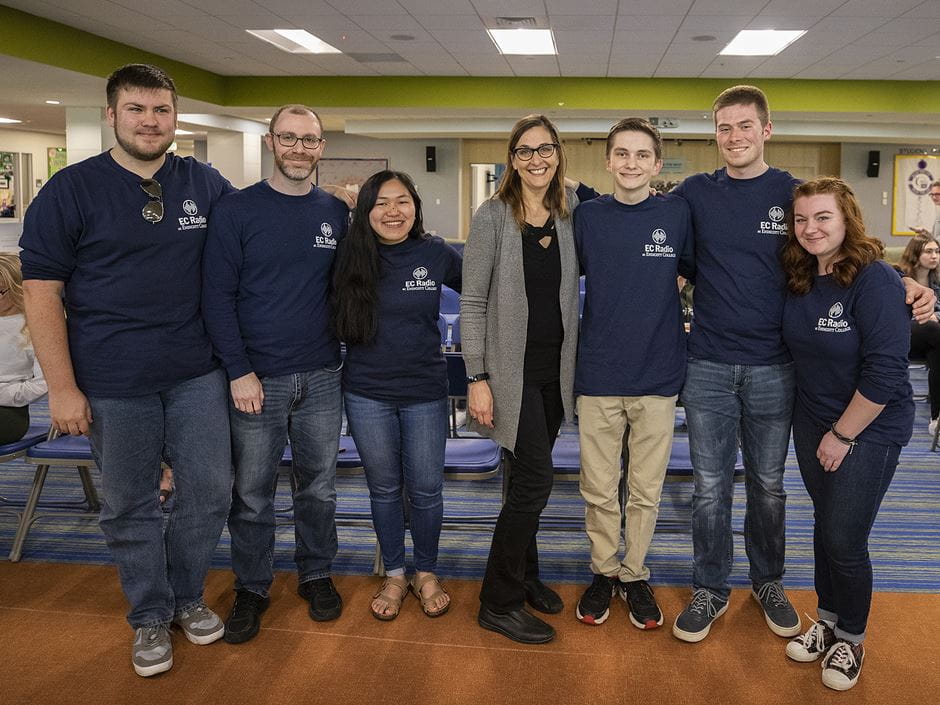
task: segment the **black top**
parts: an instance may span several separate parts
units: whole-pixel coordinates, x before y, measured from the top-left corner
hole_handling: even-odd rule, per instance
[[[543,226],[537,227],[526,222],[522,231],[523,251],[523,264],[528,310],[527,337],[524,365],[524,379],[526,383],[537,383],[558,380],[560,375],[560,353],[564,333],[559,298],[561,279],[560,253],[553,219],[549,219]],[[549,239],[547,247],[542,244],[544,237]]]

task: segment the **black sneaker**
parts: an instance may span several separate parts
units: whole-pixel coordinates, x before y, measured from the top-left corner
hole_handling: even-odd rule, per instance
[[[706,589],[699,587],[694,593],[689,605],[677,617],[673,627],[673,633],[678,639],[692,643],[701,641],[708,635],[712,623],[727,610],[729,602],[711,593]]]
[[[782,584],[778,581],[766,583],[758,588],[752,589],[752,596],[760,605],[764,613],[765,620],[772,632],[782,637],[792,637],[800,634],[801,620],[785,594]]]
[[[663,615],[657,604],[652,591],[647,581],[641,580],[625,582],[618,580],[617,585],[618,592],[627,605],[631,624],[640,629],[654,629],[663,624]]]
[[[303,598],[309,601],[309,616],[315,621],[329,621],[338,618],[342,611],[342,598],[336,590],[331,578],[326,577],[301,583],[298,588],[298,594]]]
[[[589,625],[600,625],[608,618],[610,601],[614,591],[617,580],[616,576],[611,577],[595,574],[592,583],[585,591],[577,604],[576,615],[579,620]]]
[[[240,588],[236,593],[235,603],[225,625],[224,639],[227,643],[234,644],[243,643],[253,638],[260,631],[261,619],[260,615],[268,608],[271,598]]]
[[[840,639],[828,652],[822,664],[822,681],[824,685],[835,690],[844,691],[853,687],[857,682],[864,659],[864,649],[862,644],[854,644]]]
[[[814,622],[812,626],[803,634],[794,638],[787,644],[786,651],[787,656],[793,660],[804,663],[813,662],[827,653],[837,640],[833,629],[823,622]]]

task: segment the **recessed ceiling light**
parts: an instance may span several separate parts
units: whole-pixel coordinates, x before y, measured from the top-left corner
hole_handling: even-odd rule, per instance
[[[737,35],[719,54],[723,55],[744,56],[770,56],[778,54],[806,33],[806,30],[742,30]]]
[[[58,100],[46,100],[45,103],[51,105],[60,105],[60,101]]]
[[[487,29],[486,31],[501,53],[505,55],[557,55],[553,34],[550,29]]]
[[[17,119],[8,118],[4,117],[0,117],[0,124],[11,124],[22,123],[22,121]]]
[[[245,31],[256,37],[272,44],[280,49],[289,53],[335,54],[343,52],[304,30],[290,29],[256,30],[249,30]]]
[[[183,129],[179,129],[179,128],[175,130],[175,134],[179,136],[183,136],[195,134],[193,132]]]

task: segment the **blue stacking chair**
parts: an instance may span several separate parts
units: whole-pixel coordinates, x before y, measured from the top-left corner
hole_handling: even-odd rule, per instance
[[[457,351],[461,350],[461,316],[458,314],[453,321],[451,326],[450,345],[450,349]]]
[[[49,439],[30,446],[26,451],[26,459],[28,463],[37,465],[32,486],[20,518],[19,524],[9,556],[10,561],[15,562],[20,560],[25,541],[32,524],[42,516],[36,512],[40,500],[50,466],[73,466],[77,468],[84,492],[84,500],[51,506],[68,507],[85,506],[85,512],[97,512],[101,508],[97,493],[91,478],[89,469],[95,465],[89,440],[84,436],[58,436],[51,433]]]
[[[49,427],[45,425],[31,425],[21,439],[0,446],[0,464],[8,462],[24,456],[29,448],[45,440],[49,434]],[[0,512],[11,514],[19,518],[20,512],[16,509],[9,509],[5,507],[17,507],[21,504],[0,495]]]

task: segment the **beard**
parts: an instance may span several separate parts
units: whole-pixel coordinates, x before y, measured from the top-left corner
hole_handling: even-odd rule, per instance
[[[115,126],[114,133],[115,139],[119,146],[129,155],[135,159],[146,162],[156,160],[162,157],[172,144],[175,136],[173,135],[168,136],[164,142],[145,151],[129,140],[124,138]]]
[[[290,166],[286,164],[285,155],[278,155],[275,151],[274,159],[277,169],[289,180],[297,182],[309,181],[312,174],[318,162],[318,158],[304,156],[310,161],[304,166]]]

